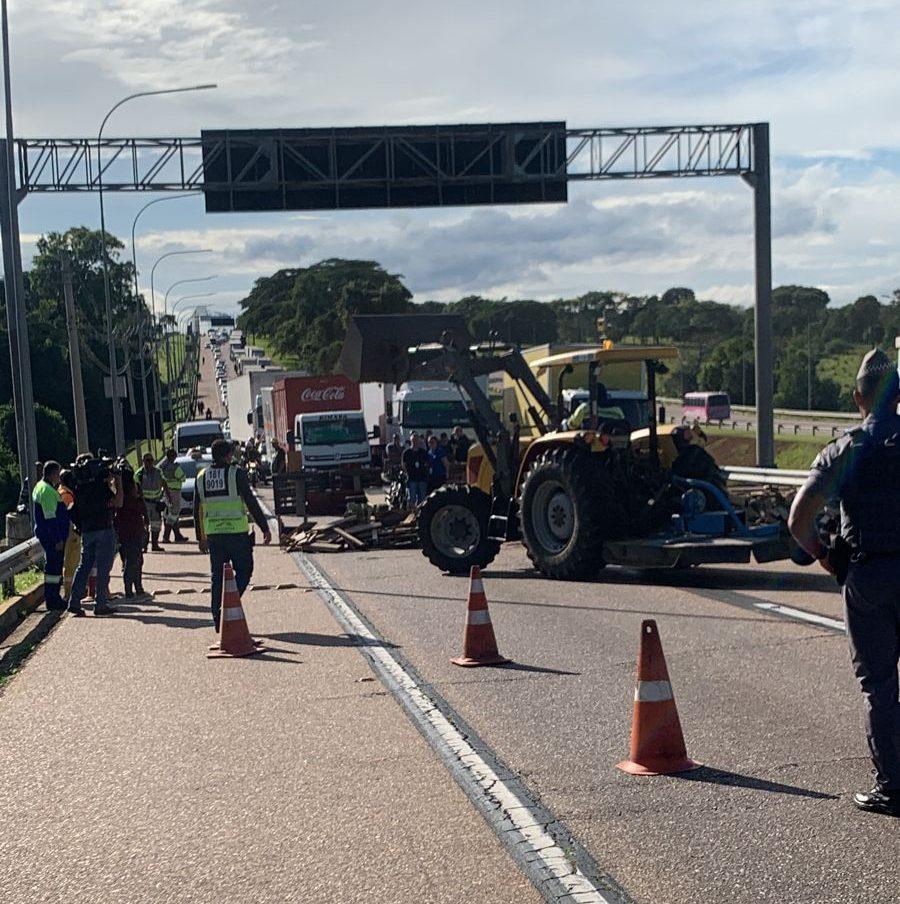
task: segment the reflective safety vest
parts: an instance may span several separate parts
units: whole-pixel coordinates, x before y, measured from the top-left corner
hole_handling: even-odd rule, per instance
[[[185,474],[181,466],[174,462],[164,461],[159,467],[162,474],[167,489],[174,491],[180,491],[185,479]]]
[[[197,477],[196,486],[201,509],[203,532],[208,536],[227,534],[246,534],[250,528],[246,507],[238,492],[236,467],[232,465],[223,467],[213,465],[200,471]]]
[[[161,471],[157,468],[152,471],[148,471],[141,467],[135,474],[135,480],[141,489],[145,501],[157,501],[162,498],[163,488],[163,477]]]

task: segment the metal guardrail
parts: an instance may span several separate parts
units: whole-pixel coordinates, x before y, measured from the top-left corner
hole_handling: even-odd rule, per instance
[[[41,564],[44,558],[43,550],[37,538],[32,538],[27,541],[23,542],[0,553],[0,585],[6,586],[13,580],[15,576],[28,568]]]
[[[799,487],[805,482],[808,476],[808,471],[770,468],[759,468],[739,466],[726,466],[720,468],[729,482],[772,486]]]

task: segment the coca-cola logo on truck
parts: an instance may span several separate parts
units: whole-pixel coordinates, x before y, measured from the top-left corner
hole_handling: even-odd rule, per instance
[[[345,397],[345,387],[337,385],[332,385],[320,388],[305,388],[301,393],[301,401],[306,402],[312,401],[317,402],[343,401]]]

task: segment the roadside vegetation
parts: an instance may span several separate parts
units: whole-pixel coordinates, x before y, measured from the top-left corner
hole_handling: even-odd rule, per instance
[[[241,304],[243,311],[237,324],[283,366],[325,373],[334,370],[349,317],[355,314],[433,312],[460,313],[476,339],[485,341],[494,330],[506,341],[520,344],[597,342],[598,330],[617,343],[676,344],[682,354],[660,381],[660,395],[677,397],[696,389],[725,390],[736,404],[754,405],[753,310],[698,297],[690,288],[672,287],[657,295],[634,296],[607,290],[545,302],[530,300],[468,296],[454,302],[414,302],[400,275],[387,272],[375,261],[329,259],[307,267],[285,269],[259,279]],[[893,338],[900,333],[900,288],[886,304],[867,294],[850,304],[834,308],[827,293],[812,286],[779,286],[773,293],[776,405],[785,409],[852,410],[851,392],[859,360],[866,349],[881,343],[893,355]]]

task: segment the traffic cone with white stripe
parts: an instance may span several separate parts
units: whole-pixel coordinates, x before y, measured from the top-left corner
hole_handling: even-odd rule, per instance
[[[500,655],[493,629],[480,572],[478,566],[472,566],[470,574],[470,588],[468,602],[467,621],[464,638],[464,649],[462,657],[451,659],[452,664],[467,667],[507,664],[510,660]]]
[[[616,767],[632,775],[671,774],[693,770],[701,766],[688,757],[678,714],[656,623],[654,620],[643,620],[641,626],[630,757]]]
[[[226,562],[223,567],[223,595],[220,622],[220,640],[218,645],[211,646],[207,658],[243,657],[260,652],[265,648],[251,637],[242,607],[240,595],[237,589],[234,573],[230,564]]]

